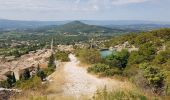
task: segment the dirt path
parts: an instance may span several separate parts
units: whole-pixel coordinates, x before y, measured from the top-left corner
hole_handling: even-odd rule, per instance
[[[64,64],[65,65],[51,75],[51,79],[53,80],[52,84],[49,86],[52,88],[48,90],[55,92],[52,94],[55,95],[56,93],[60,93],[61,95],[71,97],[73,96],[78,99],[83,96],[90,97],[95,93],[97,89],[102,89],[105,87],[108,89],[113,90],[117,89],[126,88],[128,83],[126,82],[122,82],[120,81],[107,78],[98,78],[92,75],[88,74],[85,68],[80,66],[79,66],[78,62],[79,63],[77,59],[74,55],[70,54],[69,57],[71,61]]]

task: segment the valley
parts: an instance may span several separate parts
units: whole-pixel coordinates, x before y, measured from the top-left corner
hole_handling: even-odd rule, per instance
[[[119,99],[136,100],[154,100],[155,98],[159,100],[163,99],[168,100],[169,96],[169,50],[170,46],[169,41],[170,32],[169,28],[165,28],[156,30],[149,29],[137,31],[136,30],[120,29],[118,28],[114,29],[96,25],[91,25],[78,21],[74,21],[56,26],[42,26],[35,28],[22,29],[3,31],[0,35],[0,94],[3,100],[13,100],[66,100],[115,100]]]

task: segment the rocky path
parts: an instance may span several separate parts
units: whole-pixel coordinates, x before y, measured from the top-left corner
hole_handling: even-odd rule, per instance
[[[126,87],[128,83],[112,79],[106,78],[98,78],[88,73],[85,67],[79,66],[79,62],[76,57],[72,54],[70,54],[69,57],[71,61],[66,63],[61,67],[63,67],[62,71],[56,71],[52,76],[54,80],[53,81],[54,86],[52,86],[54,90],[55,88],[56,84],[54,84],[55,83],[60,83],[58,79],[54,77],[59,77],[54,75],[60,75],[60,72],[62,72],[61,75],[64,75],[63,79],[60,85],[63,85],[59,87],[63,88],[61,89],[63,90],[59,92],[64,96],[73,96],[77,98],[78,99],[82,96],[91,97],[97,90],[98,89],[102,89],[106,87],[109,90],[113,90],[117,89],[126,88]]]
[[[77,58],[74,55],[70,54],[69,57],[71,61],[65,64],[64,69],[64,70],[66,74],[66,78],[67,82],[65,84],[63,88],[64,90],[64,94],[67,95],[73,95],[77,97],[80,97],[82,95],[90,95],[90,96],[94,94],[95,93],[97,89],[103,89],[105,86],[108,90],[109,89],[123,88],[125,85],[125,83],[107,78],[98,78],[94,76],[89,74],[85,68],[86,67],[83,67],[79,66]]]

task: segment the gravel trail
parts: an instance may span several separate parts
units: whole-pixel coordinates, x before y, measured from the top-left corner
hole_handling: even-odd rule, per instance
[[[124,88],[126,86],[126,82],[122,82],[117,80],[106,78],[98,78],[88,73],[87,72],[86,68],[84,67],[79,66],[79,62],[76,57],[72,54],[70,54],[69,57],[71,61],[65,64],[64,67],[64,72],[66,73],[65,78],[66,82],[63,87],[63,94],[65,95],[72,96],[76,96],[78,98],[83,95],[87,96],[92,96],[97,90],[98,89],[103,89],[105,86],[108,89],[112,90],[117,89]]]

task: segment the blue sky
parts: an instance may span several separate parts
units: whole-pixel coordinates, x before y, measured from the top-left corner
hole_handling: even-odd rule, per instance
[[[4,19],[25,20],[143,20],[162,21],[170,21],[170,0],[0,0],[0,18]]]

